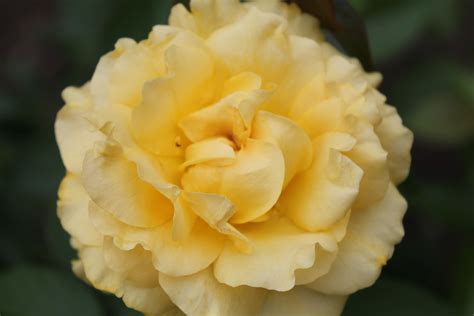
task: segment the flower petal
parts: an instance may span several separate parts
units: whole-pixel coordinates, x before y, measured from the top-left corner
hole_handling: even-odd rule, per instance
[[[396,185],[405,180],[408,175],[411,162],[411,157],[410,152],[413,142],[413,133],[403,125],[400,117],[394,107],[386,105],[382,105],[380,109],[383,117],[382,123],[375,127],[375,131],[380,139],[382,146],[388,153],[388,167],[390,171],[390,177],[394,184]]]
[[[285,292],[270,291],[268,294],[261,313],[260,316],[284,316],[288,315],[309,316],[338,316],[342,313],[347,297],[343,296],[336,296],[326,295],[301,286],[298,286],[289,291]]]
[[[240,144],[249,136],[252,122],[255,114],[260,106],[267,100],[271,92],[264,90],[254,90],[246,92],[241,91],[228,95],[216,103],[193,113],[185,117],[179,122],[179,126],[190,141],[196,142],[213,137],[230,137]]]
[[[221,64],[225,66],[232,75],[248,71],[258,73],[266,80],[274,81],[282,75],[286,68],[288,61],[287,57],[289,52],[287,38],[284,33],[287,27],[284,19],[274,14],[266,13],[262,12],[255,8],[250,8],[242,17],[233,23],[223,27],[214,32],[207,40],[207,44],[215,54]]]
[[[304,131],[287,118],[263,111],[259,111],[255,118],[252,133],[252,138],[268,141],[276,145],[282,151],[285,161],[285,173],[284,188],[292,178],[299,172],[308,168],[311,164],[313,158],[312,145],[310,140]]]
[[[313,142],[315,157],[311,167],[307,170],[296,176],[283,193],[278,204],[288,217],[301,227],[310,231],[318,231],[327,229],[343,218],[349,210],[359,191],[359,186],[363,173],[357,165],[340,152],[349,151],[354,145],[354,139],[347,134],[339,133],[327,133],[319,137]]]
[[[88,214],[88,206],[90,199],[82,185],[79,178],[69,173],[62,181],[59,190],[59,194],[58,207],[57,211],[63,227],[73,237],[77,239],[81,244],[98,246],[102,244],[102,235],[98,233],[90,221]]]
[[[227,165],[232,164],[235,159],[234,144],[226,138],[222,137],[216,138],[211,138],[189,145],[186,149],[185,157],[185,161],[180,168],[185,168],[201,163],[216,164],[223,165]]]
[[[182,183],[185,190],[195,192],[213,193],[225,196],[236,206],[236,214],[231,218],[231,223],[244,223],[259,217],[271,209],[278,199],[284,181],[284,159],[280,150],[273,144],[259,140],[248,139],[246,145],[238,153],[234,164],[228,166],[216,167],[203,164],[190,167],[182,178]]]
[[[211,270],[208,269],[195,274],[183,277],[171,277],[161,273],[159,279],[160,284],[173,302],[187,315],[215,315],[238,316],[257,315],[262,303],[265,297],[265,289],[253,288],[245,286],[235,287],[230,287],[218,282],[213,275]]]
[[[299,229],[286,218],[280,218],[257,224],[250,224],[241,228],[242,233],[252,242],[253,249],[251,253],[247,254],[240,251],[228,242],[219,257],[214,264],[214,274],[219,281],[233,287],[243,285],[283,291],[289,291],[295,284],[295,270],[309,268],[314,265],[315,257],[315,245],[319,244],[326,249],[334,251],[338,248],[335,241],[330,235],[324,234],[307,233]]]
[[[189,237],[183,240],[173,240],[172,235],[172,224],[168,223],[157,228],[156,241],[153,250],[153,263],[157,270],[170,276],[183,276],[196,273],[208,267],[217,257],[221,252],[224,242],[224,237],[220,234],[214,231],[201,221],[197,220]]]
[[[55,124],[55,132],[62,159],[68,171],[78,174],[82,171],[82,165],[86,152],[90,150],[96,142],[105,140],[106,136],[89,119],[91,108],[72,105],[66,105],[58,112]]]
[[[221,233],[230,237],[236,247],[245,252],[251,252],[251,246],[248,238],[241,233],[232,225],[228,223],[229,219],[235,214],[235,206],[225,197],[220,195],[195,192],[183,192],[182,195],[193,212],[203,220],[211,227]]]
[[[88,280],[97,288],[101,290],[113,293],[118,297],[123,297],[124,302],[130,307],[151,314],[159,314],[173,307],[166,293],[161,288],[158,282],[158,272],[151,267],[151,263],[150,256],[142,256],[142,261],[136,261],[132,270],[121,272],[117,272],[109,268],[103,256],[102,247],[85,247],[79,251],[79,255],[82,261],[85,274]],[[146,280],[146,283],[140,282],[134,274],[137,270],[141,280]],[[130,257],[125,254],[122,258]]]
[[[366,208],[383,198],[390,182],[389,173],[387,162],[387,153],[382,146],[379,139],[375,133],[373,127],[370,123],[352,116],[348,116],[345,121],[346,129],[357,141],[355,146],[345,154],[363,170],[364,174],[360,183],[360,191],[354,204],[353,209]]]
[[[127,224],[142,227],[152,227],[166,222],[172,214],[173,206],[170,201],[166,198],[152,186],[139,178],[136,165],[125,158],[122,147],[112,141],[108,141],[94,150],[89,151],[85,158],[82,175],[82,180],[85,188],[92,200],[99,206]]]
[[[133,107],[139,104],[141,100],[141,88],[146,81],[158,76],[163,75],[163,70],[156,66],[153,51],[151,47],[142,43],[136,43],[133,39],[119,39],[115,46],[115,50],[102,57],[93,76],[91,83],[91,91],[95,104],[101,107],[119,104]]]
[[[394,185],[390,184],[385,197],[380,201],[366,209],[362,209],[352,212],[346,236],[339,245],[339,253],[328,274],[307,285],[314,289],[328,294],[345,295],[350,294],[358,290],[372,285],[378,277],[382,267],[392,255],[395,245],[400,241],[404,234],[402,222],[407,206],[406,202],[396,189]]]

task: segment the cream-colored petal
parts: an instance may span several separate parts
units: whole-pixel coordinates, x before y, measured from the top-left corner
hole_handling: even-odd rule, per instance
[[[179,126],[189,140],[196,142],[213,137],[229,137],[240,144],[249,136],[252,122],[255,114],[263,102],[267,100],[271,92],[263,90],[254,90],[246,92],[241,91],[228,95],[214,104],[188,115],[179,122]]]
[[[295,35],[307,37],[316,41],[323,41],[323,36],[319,28],[319,22],[315,17],[302,12],[300,8],[294,3],[289,4],[282,2],[279,0],[253,0],[243,5],[251,5],[256,7],[265,12],[271,12],[282,16],[289,21],[289,33]]]
[[[298,286],[287,292],[282,292],[270,291],[267,295],[262,311],[259,315],[264,316],[285,316],[289,315],[308,316],[338,316],[342,313],[347,297],[343,296],[326,295],[301,286]]]
[[[233,287],[244,285],[282,291],[289,291],[295,284],[295,270],[310,268],[315,260],[315,244],[319,244],[324,248],[334,252],[338,247],[335,241],[330,235],[324,234],[308,233],[298,228],[286,218],[277,218],[264,223],[250,224],[241,228],[242,233],[251,241],[253,248],[251,253],[243,253],[228,242],[214,265],[214,274],[219,281]]]
[[[102,57],[97,67],[91,82],[91,92],[96,105],[101,106],[120,104],[133,107],[139,104],[141,100],[141,92],[143,84],[148,80],[161,75],[160,69],[156,66],[152,49],[148,46],[142,43],[137,43],[130,39],[120,39],[115,46],[115,50]]]
[[[241,91],[249,92],[251,91],[260,89],[262,86],[262,81],[261,77],[254,73],[250,72],[242,72],[230,78],[225,82],[223,87],[222,96],[227,96],[233,93]]]
[[[207,44],[215,54],[220,64],[224,65],[232,75],[248,71],[260,74],[265,81],[275,82],[282,74],[285,70],[288,63],[288,55],[289,51],[288,46],[287,37],[285,33],[287,26],[284,19],[274,14],[266,13],[262,12],[255,8],[250,8],[243,16],[234,23],[228,25],[214,32],[207,40]]]
[[[396,189],[394,185],[390,184],[386,194],[382,200],[368,208],[356,210],[352,213],[346,236],[339,245],[339,253],[328,274],[318,279],[314,283],[307,285],[314,289],[328,294],[343,295],[350,294],[358,290],[372,285],[378,277],[382,268],[391,257],[394,249],[394,245],[400,241],[404,234],[402,222],[407,206],[406,202]]]
[[[333,251],[329,251],[317,244],[315,248],[315,257],[314,264],[310,268],[304,269],[299,269],[295,271],[296,285],[300,285],[307,284],[312,282],[318,278],[328,273],[337,255],[337,250]]]
[[[326,133],[314,140],[313,145],[315,156],[314,160],[310,168],[296,176],[283,193],[278,204],[288,217],[301,227],[310,231],[318,231],[327,229],[343,218],[347,214],[359,191],[359,186],[363,173],[361,169],[341,152],[346,152],[354,146],[355,140],[347,134],[339,133]]]
[[[111,292],[118,297],[122,297],[127,306],[148,314],[159,314],[172,308],[172,304],[167,296],[161,288],[158,282],[158,272],[149,268],[151,262],[150,257],[141,257],[149,262],[136,262],[131,270],[119,272],[112,270],[104,259],[104,255],[101,247],[87,247],[80,250],[79,255],[82,261],[86,277],[95,287],[103,291]],[[133,275],[134,271],[133,268],[139,270],[142,275],[141,278],[147,280],[146,285],[141,282],[137,282]],[[128,255],[121,255],[126,257]]]
[[[139,245],[152,253],[153,263],[156,269],[169,275],[176,276],[188,275],[202,270],[209,266],[220,253],[224,242],[224,236],[210,229],[206,224],[199,220],[194,224],[188,238],[177,240],[173,240],[173,230],[174,226],[171,221],[158,227],[147,229],[130,226],[116,220],[105,211],[91,203],[89,210],[91,220],[98,230],[112,237],[115,245],[124,250],[130,250]]]
[[[90,221],[88,214],[88,205],[90,200],[78,177],[71,174],[68,174],[62,181],[59,189],[58,196],[59,196],[57,212],[62,225],[66,231],[79,241],[81,244],[98,246],[102,244],[102,235],[98,233]]]
[[[299,91],[303,90],[308,83],[315,77],[324,75],[324,64],[322,60],[320,45],[310,39],[297,36],[289,36],[289,51],[286,56],[288,64],[284,72],[277,78],[273,80],[279,85],[270,101],[265,105],[265,110],[280,115],[287,116],[289,112],[294,105],[296,97],[299,95]],[[318,98],[311,100],[315,102],[323,96],[318,94]],[[273,68],[278,66],[269,66]]]
[[[189,168],[182,178],[182,183],[185,190],[195,192],[213,193],[225,196],[236,206],[236,212],[231,219],[231,223],[244,223],[259,217],[271,209],[278,199],[282,188],[284,177],[284,159],[280,150],[274,144],[259,140],[248,139],[246,145],[237,154],[234,164],[222,167],[218,167],[201,164]]]
[[[226,138],[222,137],[218,137],[214,138],[210,138],[190,145],[186,148],[185,157],[185,161],[180,168],[186,169],[187,167],[202,163],[217,165],[228,165],[233,163],[235,159],[234,144]]]
[[[383,105],[379,107],[383,117],[382,123],[375,127],[375,131],[379,137],[383,147],[388,153],[388,166],[390,173],[390,178],[396,185],[405,180],[408,175],[411,162],[411,157],[410,152],[413,142],[413,133],[402,124],[402,121],[395,108],[387,105]]]
[[[192,0],[190,4],[192,13],[196,21],[200,35],[206,37],[211,34],[216,30],[224,26],[233,22],[237,17],[243,13],[243,9],[238,0]]]
[[[354,210],[367,207],[383,198],[390,182],[389,173],[387,162],[387,153],[382,146],[379,139],[374,131],[373,127],[370,123],[352,116],[347,116],[345,122],[346,126],[345,130],[351,134],[357,141],[355,146],[345,154],[363,170],[364,174],[360,183],[360,190],[353,207]]]
[[[178,106],[173,89],[172,78],[166,77],[162,77],[146,83],[143,89],[143,102],[133,110],[131,123],[134,135],[139,144],[156,154],[166,156],[183,156],[183,146],[179,145],[181,134],[176,124],[178,119]]]
[[[107,141],[93,150],[89,151],[84,162],[82,177],[82,181],[86,190],[93,201],[99,206],[127,224],[142,227],[152,227],[163,223],[169,220],[173,207],[170,201],[166,198],[152,186],[139,178],[136,165],[125,158],[122,147],[112,141]]]
[[[172,235],[172,224],[168,223],[157,228],[157,232],[155,244],[153,250],[153,263],[157,270],[170,276],[183,276],[193,274],[205,269],[213,262],[221,252],[224,242],[224,237],[210,228],[206,224],[199,220],[197,220],[189,237],[183,240],[173,240]]]
[[[211,268],[195,274],[183,277],[171,277],[161,273],[159,278],[160,284],[173,302],[187,315],[213,315],[242,316],[257,315],[265,298],[266,290],[244,286],[236,287],[230,287],[218,282],[213,275]]]
[[[229,236],[239,250],[246,252],[251,252],[251,245],[247,237],[241,233],[232,225],[228,221],[235,213],[235,206],[225,197],[220,195],[214,194],[194,192],[183,192],[182,194],[183,198],[196,215],[197,215],[211,227],[221,233]]]
[[[334,114],[341,112],[334,106],[326,107],[324,106],[320,108],[316,107],[316,106],[324,101],[330,101],[331,99],[327,100],[327,89],[324,77],[324,73],[321,71],[303,83],[290,106],[288,116],[293,120],[298,122],[306,120],[306,126],[301,125],[307,130],[309,135],[315,137],[311,131],[312,128],[319,128],[319,125],[324,124],[325,127],[330,123],[332,124]],[[318,119],[318,123],[313,123],[312,119]],[[310,113],[309,116],[305,113]],[[321,119],[320,116],[324,116]],[[331,122],[325,122],[329,120]],[[311,113],[316,113],[315,115]]]
[[[282,151],[285,161],[285,173],[284,188],[295,174],[309,168],[313,159],[313,151],[311,141],[304,131],[287,118],[263,111],[259,111],[255,118],[252,133],[252,138],[268,141],[276,145]]]
[[[106,137],[93,122],[89,120],[91,108],[72,105],[66,105],[58,112],[55,124],[55,132],[62,159],[68,171],[78,174],[82,171],[82,166],[85,155],[88,150],[92,149],[95,142],[105,140]]]

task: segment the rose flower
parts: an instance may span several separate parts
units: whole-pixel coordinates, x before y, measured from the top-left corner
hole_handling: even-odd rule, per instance
[[[66,104],[58,114],[55,126],[57,140],[67,173],[59,189],[58,214],[79,256],[73,263],[74,272],[96,288],[122,297],[126,305],[148,315],[339,315],[349,294],[373,284],[404,234],[402,219],[408,205],[395,187],[408,175],[413,135],[403,124],[396,111],[376,89],[382,78],[378,73],[365,73],[357,59],[347,57],[325,41],[315,17],[302,13],[297,6],[275,1],[193,0],[190,12],[180,4],[173,8],[167,25],[155,26],[146,40],[119,39],[112,52],[102,57],[90,82],[79,88],[66,88],[62,94]]]

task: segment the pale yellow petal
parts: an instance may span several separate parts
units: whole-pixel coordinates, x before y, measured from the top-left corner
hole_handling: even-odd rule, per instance
[[[181,168],[185,169],[187,167],[202,163],[205,163],[215,165],[228,165],[233,163],[235,159],[234,144],[226,138],[222,137],[218,137],[214,138],[209,138],[199,142],[190,145],[186,148],[185,157],[185,161],[182,165]]]
[[[95,104],[101,106],[120,104],[133,107],[139,104],[141,100],[141,92],[143,84],[148,80],[162,75],[159,68],[155,63],[152,48],[142,43],[137,43],[130,39],[120,39],[115,46],[115,50],[103,56],[100,61],[97,67],[91,82],[91,91]]]
[[[289,21],[289,33],[295,35],[307,37],[316,41],[323,41],[323,36],[319,28],[319,21],[313,16],[302,12],[300,8],[294,3],[289,4],[282,2],[279,0],[253,0],[243,5],[251,5],[256,7],[265,12],[271,12],[282,16]]]
[[[313,159],[313,151],[311,141],[304,131],[287,118],[263,111],[259,111],[255,118],[252,133],[252,138],[268,141],[276,145],[282,151],[285,162],[285,173],[284,188],[289,182],[297,173],[309,168]]]
[[[62,159],[68,171],[78,174],[82,171],[82,165],[86,152],[93,148],[95,142],[105,140],[106,136],[100,131],[98,127],[89,120],[91,108],[72,105],[66,105],[58,112],[55,124],[55,132]]]
[[[248,92],[262,88],[262,81],[261,77],[254,73],[250,72],[242,72],[230,78],[225,82],[223,87],[222,96],[226,96],[236,92],[243,91]]]
[[[134,136],[139,144],[156,154],[166,156],[183,156],[183,146],[179,144],[181,134],[177,127],[178,113],[178,106],[173,89],[172,78],[166,77],[162,77],[146,83],[143,88],[143,102],[133,110],[131,122]]]
[[[99,206],[127,224],[142,227],[152,227],[164,223],[169,219],[173,209],[171,202],[166,198],[151,185],[141,180],[137,173],[137,168],[135,164],[126,159],[121,148],[118,144],[108,141],[95,149],[88,152],[83,166],[82,181],[86,190],[93,201]]]
[[[173,240],[172,235],[172,224],[168,223],[157,228],[156,241],[153,250],[153,263],[157,270],[170,276],[183,276],[193,274],[207,268],[217,257],[221,252],[224,242],[224,237],[210,228],[199,219],[194,225],[193,229],[188,238],[183,240]]]
[[[159,278],[160,284],[173,302],[187,315],[211,315],[244,316],[257,315],[264,300],[266,291],[262,289],[244,286],[236,287],[230,287],[218,282],[213,275],[211,268],[195,274],[183,277],[171,277],[161,273]]]
[[[288,64],[284,72],[274,79],[278,86],[270,101],[266,105],[264,109],[270,112],[281,115],[287,116],[301,90],[315,77],[324,75],[324,65],[321,52],[320,45],[312,40],[307,38],[292,35],[294,36],[289,36],[289,51],[285,56],[287,60]],[[319,95],[313,100],[314,102],[323,97],[323,95]],[[279,67],[276,64],[269,67]]]
[[[262,12],[255,8],[250,8],[243,16],[234,23],[228,25],[221,28],[212,34],[207,40],[207,44],[215,54],[220,64],[224,65],[227,70],[233,75],[248,71],[258,73],[266,81],[274,81],[281,77],[288,63],[288,46],[287,37],[285,33],[286,27],[286,23],[284,19],[274,14],[266,13]]]
[[[260,315],[263,316],[285,316],[289,315],[308,316],[338,316],[342,313],[347,297],[343,296],[326,295],[301,286],[298,286],[287,292],[281,292],[271,291],[268,293]]]
[[[206,37],[211,34],[216,30],[232,22],[243,13],[243,9],[238,0],[192,0],[190,4],[192,13],[195,19],[198,29],[199,34],[204,37]]]
[[[247,237],[240,232],[232,225],[228,221],[235,213],[235,207],[225,196],[214,194],[194,192],[183,192],[182,194],[183,198],[196,215],[197,215],[211,227],[220,233],[228,235],[238,249],[246,252],[250,252],[252,247]]]
[[[102,235],[98,232],[96,230],[90,221],[88,214],[88,206],[90,199],[83,187],[78,177],[71,174],[68,174],[62,181],[59,189],[58,196],[59,196],[57,212],[63,227],[73,237],[77,239],[81,244],[88,245],[94,245],[99,246],[102,242]]]
[[[185,117],[179,122],[179,126],[187,137],[193,142],[197,142],[207,138],[223,136],[224,137],[230,137],[240,145],[249,136],[252,122],[255,114],[259,108],[272,92],[263,90],[253,90],[247,92],[241,91],[231,94],[218,101],[218,102],[193,113]]]
[[[127,306],[148,314],[159,314],[172,308],[172,304],[167,296],[158,283],[158,272],[151,268],[151,263],[150,256],[141,256],[142,261],[136,260],[133,265],[129,266],[130,270],[119,272],[112,270],[104,259],[104,255],[101,247],[86,247],[79,252],[87,279],[97,288],[103,291],[111,292],[118,297],[122,297]],[[147,281],[145,282],[138,280],[135,275],[137,270],[141,274],[140,279]],[[121,257],[130,257],[125,254]]]
[[[382,104],[381,109],[383,120],[375,129],[375,131],[379,137],[382,145],[388,153],[388,167],[390,171],[390,178],[396,185],[405,180],[408,175],[411,162],[411,157],[410,152],[413,142],[413,133],[403,125],[400,117],[394,107]]]
[[[182,179],[183,188],[188,191],[220,194],[227,197],[236,207],[236,213],[231,219],[231,223],[244,223],[259,217],[271,209],[278,199],[282,188],[284,177],[284,159],[280,150],[273,144],[259,140],[248,139],[246,145],[237,154],[235,163],[228,166],[218,167],[201,164],[189,168]]]
[[[325,133],[334,132],[339,130],[342,123],[343,106],[341,98],[332,98],[319,102],[310,103],[312,101],[305,99],[311,96],[311,94],[300,97],[302,98],[299,101],[303,104],[308,104],[307,109],[296,121],[307,133],[309,137],[313,139]]]
[[[378,201],[384,197],[386,191],[390,181],[387,160],[387,153],[382,146],[379,139],[376,134],[373,127],[370,123],[352,116],[348,116],[345,121],[346,129],[357,141],[355,146],[345,154],[360,167],[364,173],[360,185],[360,190],[353,207],[354,209],[365,208]]]
[[[328,273],[337,255],[337,250],[333,251],[329,251],[317,244],[315,248],[315,257],[314,264],[310,268],[304,269],[299,269],[295,271],[295,275],[296,279],[295,284],[300,285],[307,284],[312,282],[318,278]]]
[[[382,268],[393,254],[394,246],[400,241],[404,234],[402,222],[407,206],[406,202],[394,186],[390,184],[385,196],[381,201],[366,209],[362,209],[352,212],[351,219],[345,237],[339,245],[339,253],[328,274],[318,279],[314,283],[307,285],[314,289],[328,294],[345,295],[350,294],[358,290],[372,285],[378,277]]]
[[[359,186],[363,173],[359,167],[342,153],[348,151],[354,146],[355,140],[347,134],[339,133],[327,133],[319,137],[313,142],[315,158],[310,168],[295,177],[283,193],[278,204],[288,217],[301,227],[310,231],[318,231],[327,229],[343,218],[347,214],[359,191]]]
[[[242,233],[251,241],[253,248],[251,253],[243,253],[228,242],[214,265],[214,274],[219,281],[233,287],[244,285],[282,291],[289,291],[295,284],[295,270],[310,268],[315,260],[315,245],[319,244],[326,249],[334,252],[337,248],[336,242],[330,235],[324,234],[308,233],[298,228],[286,218],[279,218],[262,223],[250,224],[241,228]]]

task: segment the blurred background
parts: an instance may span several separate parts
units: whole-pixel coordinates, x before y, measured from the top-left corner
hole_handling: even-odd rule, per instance
[[[473,315],[474,311],[474,24],[474,0],[351,0],[350,2],[366,21],[375,68],[383,73],[384,80],[381,90],[398,109],[405,123],[415,134],[411,175],[401,188],[409,203],[409,210],[405,218],[406,236],[375,286],[351,296],[344,316],[371,315]],[[70,262],[74,254],[56,216],[56,191],[64,171],[54,139],[53,126],[56,113],[62,105],[61,90],[68,85],[80,85],[89,80],[101,55],[112,49],[116,39],[120,37],[145,38],[152,25],[166,22],[171,0],[22,0],[12,1],[0,0],[0,315],[5,316],[53,315],[128,316],[139,314],[125,308],[120,300],[88,287],[71,273]]]

